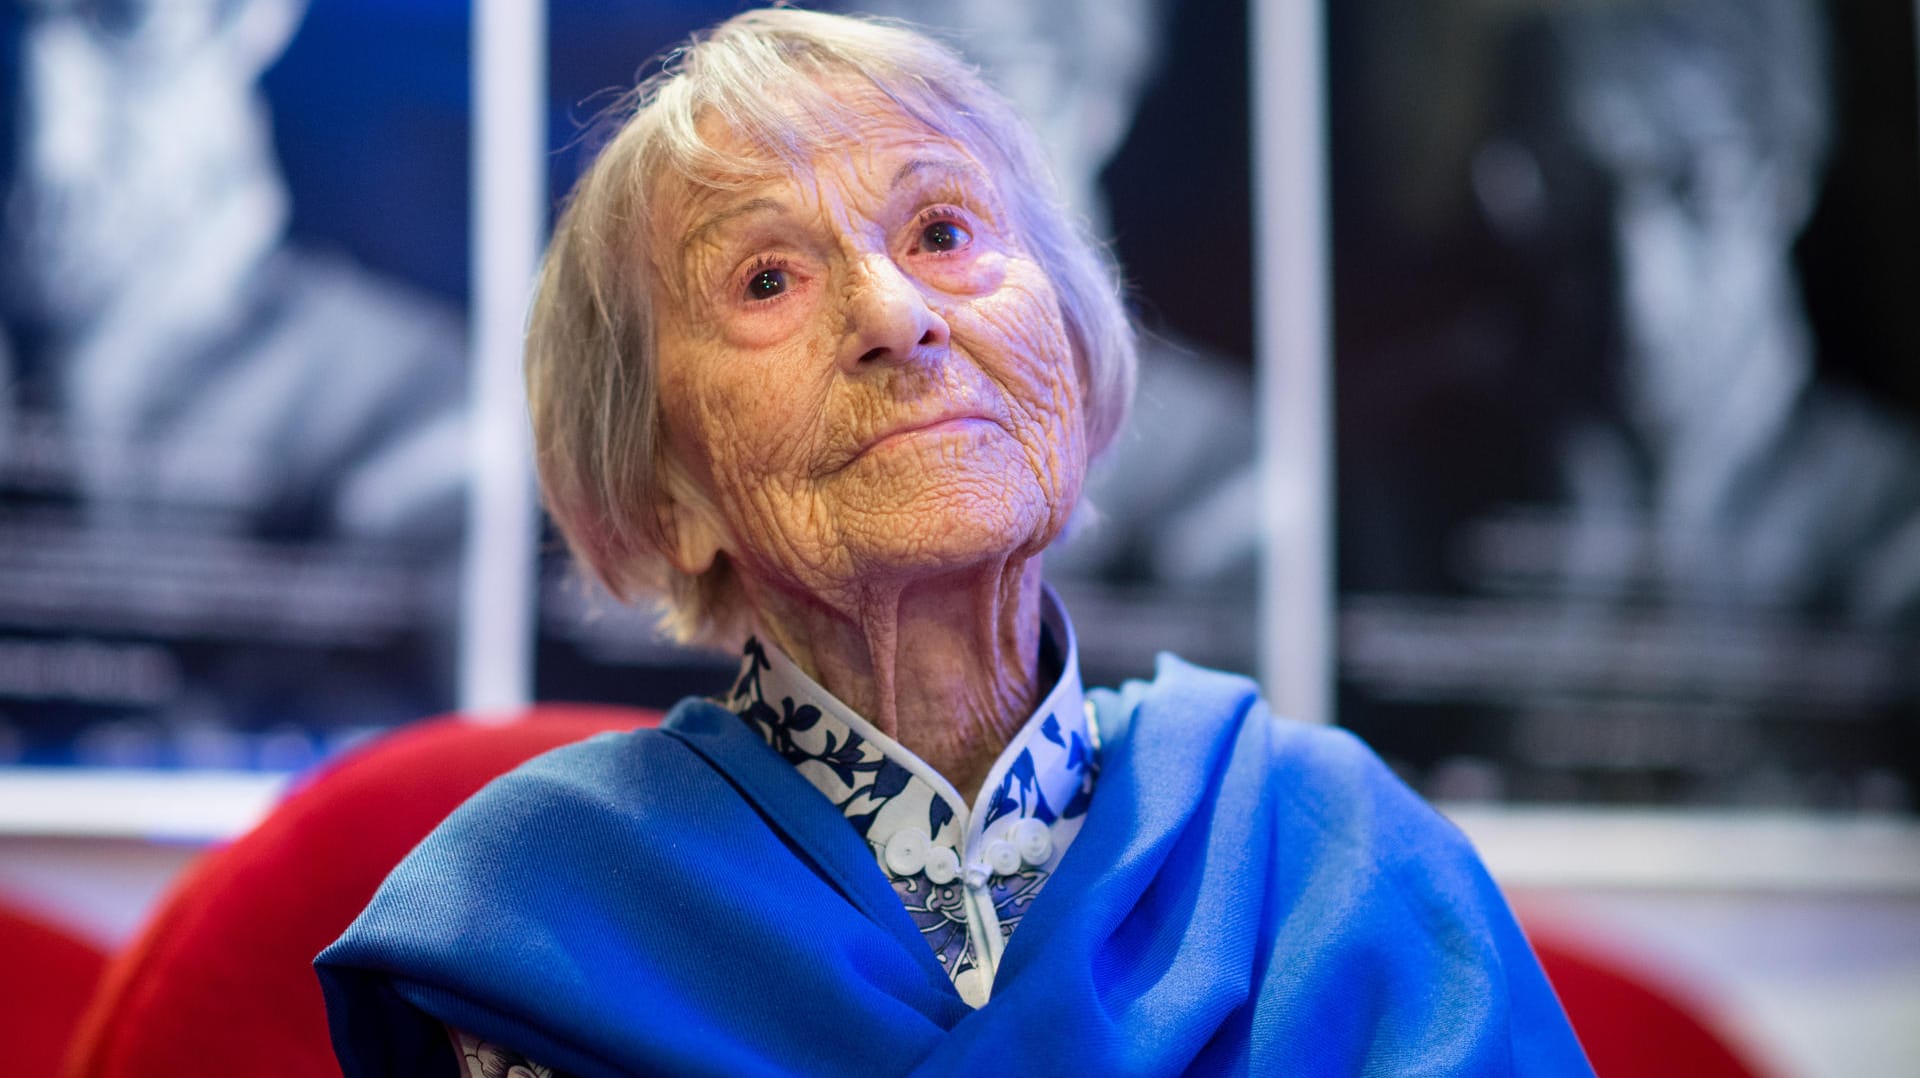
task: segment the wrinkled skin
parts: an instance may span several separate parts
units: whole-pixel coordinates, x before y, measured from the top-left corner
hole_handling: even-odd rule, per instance
[[[1036,701],[1040,552],[1060,531],[1077,500],[1086,463],[1082,386],[1049,278],[1015,235],[992,177],[960,146],[930,132],[868,91],[860,139],[816,156],[811,173],[792,174],[765,160],[766,178],[742,190],[664,189],[655,236],[660,394],[673,476],[664,516],[678,569],[695,573],[724,556],[734,564],[758,627],[828,689],[970,794]]]

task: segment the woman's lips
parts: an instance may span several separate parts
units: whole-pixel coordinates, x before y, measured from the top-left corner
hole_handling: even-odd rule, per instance
[[[863,453],[914,436],[939,433],[958,429],[968,425],[987,423],[985,417],[970,415],[941,418],[925,423],[903,426],[887,433],[868,444]]]
[[[909,422],[887,430],[865,442],[841,467],[849,465],[874,451],[918,437],[958,433],[979,425],[989,425],[994,422],[986,416],[970,413],[937,417],[932,419]]]

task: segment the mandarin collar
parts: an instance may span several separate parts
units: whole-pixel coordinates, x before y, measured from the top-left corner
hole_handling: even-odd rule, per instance
[[[1060,854],[1052,835],[1059,820],[1082,814],[1095,757],[1071,622],[1051,588],[1042,588],[1043,668],[1050,649],[1060,668],[1052,686],[999,755],[971,803],[926,762],[872,724],[806,674],[778,646],[749,639],[740,674],[725,705],[749,720],[768,743],[843,812],[868,843],[890,877],[927,872],[937,885],[953,878],[947,873],[1007,875],[1023,867],[1050,867]]]

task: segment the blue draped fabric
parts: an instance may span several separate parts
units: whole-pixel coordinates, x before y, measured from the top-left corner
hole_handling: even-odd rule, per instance
[[[638,1074],[813,1075],[1588,1075],[1592,1073],[1521,932],[1468,844],[1347,733],[1273,719],[1250,682],[1161,657],[1155,681],[1092,694],[1104,740],[1100,775],[1084,830],[1008,944],[989,1003],[976,1012],[962,1003],[853,827],[737,717],[706,701],[683,701],[659,730],[604,736],[542,756],[485,788],[401,863],[354,926],[317,960],[338,1053],[349,1077],[426,1073],[450,1059],[443,1022],[582,1078]]]

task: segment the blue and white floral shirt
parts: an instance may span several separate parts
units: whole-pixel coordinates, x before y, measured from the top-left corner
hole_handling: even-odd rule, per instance
[[[738,714],[842,812],[862,837],[964,1001],[976,1008],[985,1004],[1006,942],[1080,830],[1097,775],[1098,731],[1083,694],[1075,639],[1064,611],[1051,589],[1044,591],[1041,673],[1053,686],[1001,753],[971,804],[929,765],[853,711],[796,666],[779,648],[748,639],[739,676],[722,704]],[[522,1055],[448,1027],[464,1078],[565,1078]]]
[[[1000,754],[971,804],[943,776],[820,686],[778,648],[749,639],[737,681],[723,704],[753,725],[765,740],[840,810],[867,842],[878,863],[965,1002],[976,1008],[985,1003],[1006,942],[1079,831],[1090,799],[1096,770],[1097,735],[1084,700],[1072,629],[1051,591],[1043,598],[1042,675],[1052,677],[1052,688]]]

